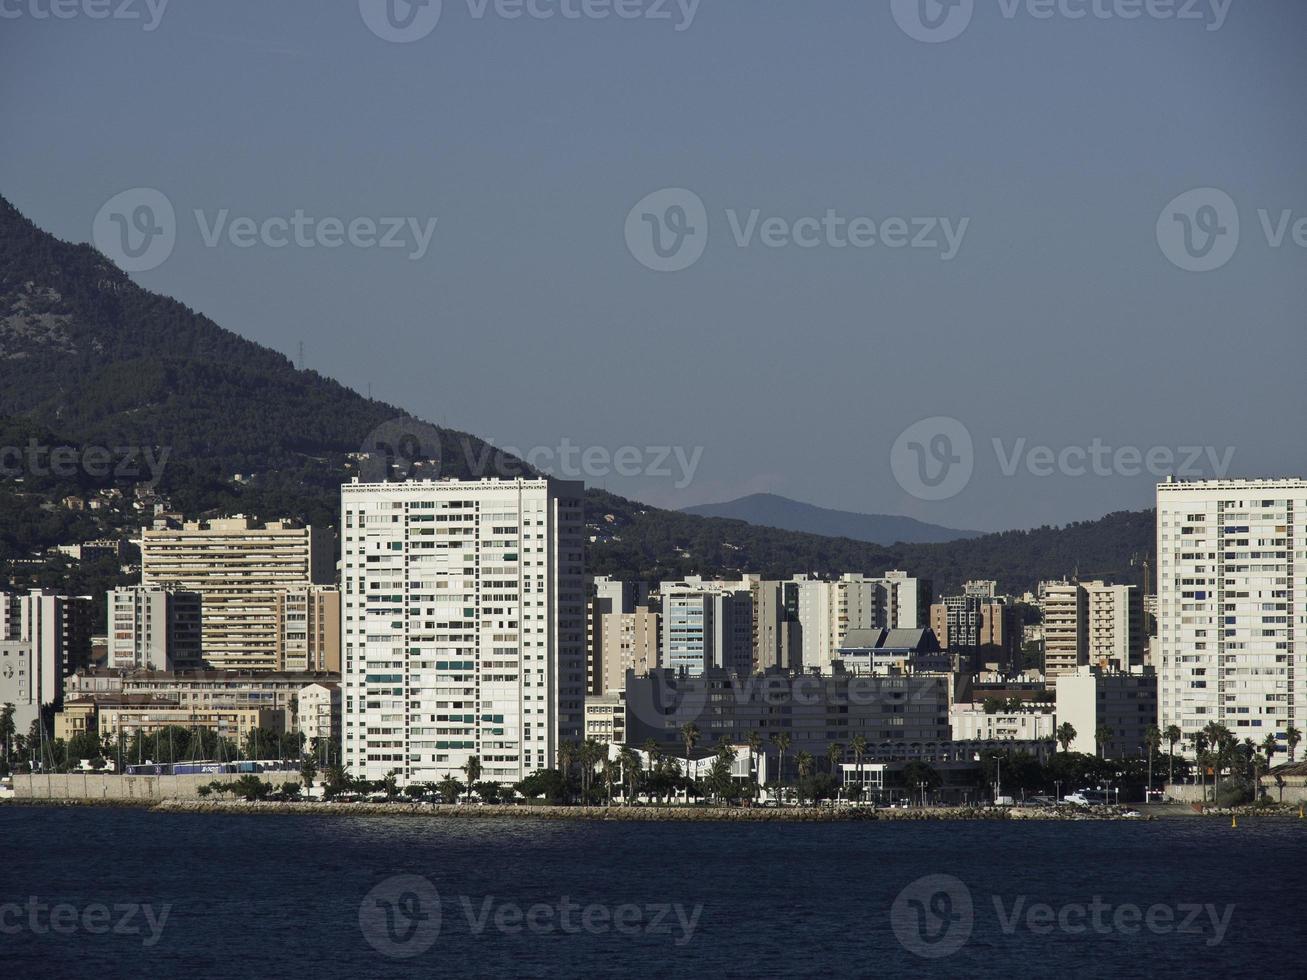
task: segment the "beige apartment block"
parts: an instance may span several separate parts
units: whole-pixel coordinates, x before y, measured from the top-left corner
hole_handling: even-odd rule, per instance
[[[330,584],[335,579],[331,531],[317,530],[290,520],[262,523],[243,517],[185,523],[181,528],[143,529],[141,538],[142,584],[192,591],[202,595],[202,651],[205,662],[216,668],[246,668],[270,670],[277,668],[277,615],[279,594],[289,590],[302,590],[314,584]]]
[[[310,587],[279,593],[277,597],[276,671],[321,671],[340,673],[340,591],[333,587]]]
[[[1045,644],[1045,675],[1050,682],[1060,675],[1072,673],[1088,662],[1088,606],[1086,592],[1080,584],[1075,582],[1046,582],[1040,586],[1040,602],[1043,615],[1043,628]]]
[[[605,694],[624,690],[627,669],[641,676],[659,665],[661,637],[661,613],[657,610],[638,605],[631,613],[608,613],[600,617],[602,634],[603,668],[603,689]]]

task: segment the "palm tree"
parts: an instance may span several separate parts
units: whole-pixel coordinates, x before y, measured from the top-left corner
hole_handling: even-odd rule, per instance
[[[563,797],[565,803],[570,802],[570,793],[568,787],[571,766],[572,762],[576,757],[580,746],[573,740],[566,740],[560,744],[558,751],[558,762],[563,784]]]
[[[827,756],[830,774],[835,781],[837,788],[836,792],[838,798],[838,788],[841,781],[836,771],[836,765],[840,761],[844,754],[844,746],[837,742],[829,744],[827,752]]]
[[[680,735],[685,747],[687,774],[688,780],[685,786],[685,801],[688,806],[690,784],[694,779],[694,772],[690,754],[700,738],[700,729],[692,722],[688,722],[680,727]]]
[[[751,730],[748,734],[746,740],[749,750],[749,770],[752,783],[751,788],[751,797],[756,800],[758,788],[756,762],[757,757],[763,744],[762,736],[755,730]]]
[[[1289,762],[1293,762],[1298,744],[1302,741],[1302,733],[1295,727],[1291,725],[1285,729],[1285,737],[1288,750]]]
[[[655,785],[655,776],[659,773],[661,753],[658,744],[655,739],[649,738],[643,743],[642,748],[647,757],[649,783],[655,787],[655,800],[658,804],[662,804],[661,779]]]
[[[777,782],[778,805],[783,805],[784,789],[784,766],[785,756],[791,744],[791,735],[787,732],[781,732],[771,736],[771,741],[776,745],[779,754]]]
[[[624,746],[618,752],[618,760],[621,766],[624,800],[628,804],[634,799],[639,773],[639,760],[634,751],[628,747]]]
[[[798,786],[798,802],[799,806],[803,806],[803,790],[804,780],[808,778],[812,771],[814,763],[813,755],[805,751],[800,751],[796,758],[796,763],[799,777]]]
[[[475,783],[479,782],[482,774],[482,767],[479,758],[474,755],[469,757],[462,768],[467,778],[467,794],[470,802],[473,786]]]
[[[589,791],[593,784],[594,771],[595,767],[607,754],[606,748],[593,739],[586,739],[581,745],[578,753],[582,768],[582,785],[583,803],[589,803]]]
[[[1204,802],[1206,801],[1206,759],[1207,737],[1203,732],[1199,731],[1190,736],[1200,777],[1201,796]]]
[[[1055,734],[1055,738],[1061,746],[1064,753],[1069,751],[1069,746],[1076,738],[1078,733],[1074,727],[1069,722],[1065,722],[1057,727]]]
[[[1153,758],[1162,739],[1162,734],[1156,726],[1149,726],[1145,733],[1145,744],[1147,752],[1147,784],[1145,796],[1146,803],[1153,788],[1152,779]]]
[[[16,708],[14,703],[6,702],[0,710],[0,755],[7,769],[9,764],[14,741],[17,734],[15,720]]]
[[[1275,753],[1279,751],[1279,747],[1278,742],[1274,734],[1268,734],[1262,743],[1261,747],[1267,761],[1268,769],[1273,763],[1273,758]]]
[[[1114,731],[1110,726],[1104,725],[1098,725],[1095,731],[1095,736],[1096,744],[1100,758],[1105,758],[1106,745],[1114,736]]]
[[[860,798],[865,797],[865,781],[863,771],[863,762],[868,746],[865,736],[858,734],[851,740],[850,747],[857,768]]]
[[[1174,764],[1175,747],[1183,738],[1183,734],[1182,730],[1179,726],[1172,724],[1165,729],[1163,736],[1169,744],[1168,769],[1168,784],[1174,784],[1173,770]]]

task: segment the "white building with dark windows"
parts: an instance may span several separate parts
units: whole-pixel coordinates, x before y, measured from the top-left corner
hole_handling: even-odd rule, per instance
[[[485,781],[513,782],[556,763],[560,742],[582,738],[586,684],[586,594],[583,567],[582,484],[542,479],[350,483],[342,486],[342,551],[343,755],[351,774],[377,780],[396,770],[401,783],[437,781],[448,775],[459,776],[469,757],[478,756]]]
[[[1260,744],[1270,734],[1283,741],[1288,727],[1307,732],[1307,485],[1305,479],[1166,482],[1157,487],[1157,619],[1156,668],[1159,674],[1161,726],[1178,725],[1187,739],[1214,721],[1227,727],[1241,742],[1247,737]]]

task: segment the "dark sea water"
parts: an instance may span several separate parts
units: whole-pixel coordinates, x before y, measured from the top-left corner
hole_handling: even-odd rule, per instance
[[[415,976],[737,976],[1162,977],[1307,976],[1302,949],[1307,901],[1307,820],[1246,820],[1236,829],[1216,818],[1187,817],[1149,822],[937,822],[832,824],[724,824],[160,814],[138,810],[0,807],[0,975],[16,978],[263,977],[357,978]]]

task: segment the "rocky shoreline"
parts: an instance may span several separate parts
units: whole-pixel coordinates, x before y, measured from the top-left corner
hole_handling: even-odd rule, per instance
[[[152,809],[163,812],[272,814],[319,814],[343,816],[402,816],[473,819],[504,818],[563,820],[781,822],[840,822],[930,820],[1099,820],[1152,818],[1126,818],[1115,808],[1088,810],[1061,808],[932,807],[903,809],[875,809],[867,807],[787,807],[782,809],[761,807],[661,806],[441,805],[402,802],[386,803],[305,801],[292,803],[169,799],[160,802]]]

